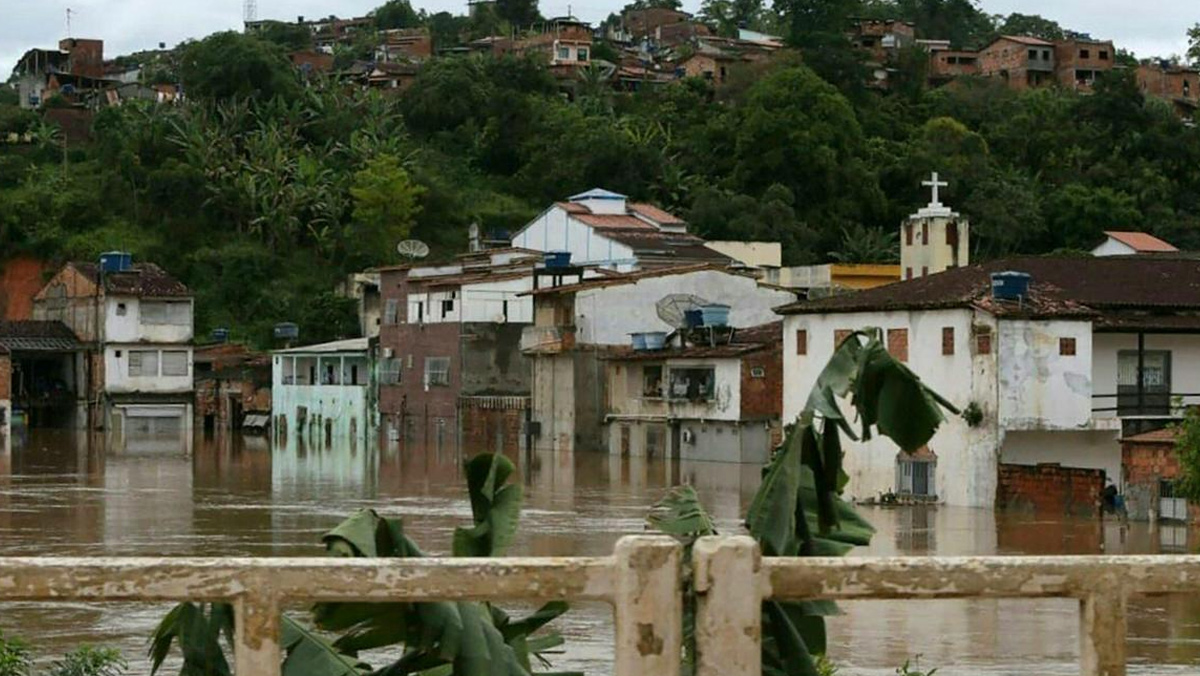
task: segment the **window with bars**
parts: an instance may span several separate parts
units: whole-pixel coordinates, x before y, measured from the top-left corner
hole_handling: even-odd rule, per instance
[[[399,323],[398,313],[399,307],[399,300],[394,298],[390,298],[386,300],[384,316],[384,324],[389,325],[395,325]]]
[[[191,324],[191,306],[189,302],[143,301],[140,308],[142,323],[156,325],[174,325],[185,326]]]
[[[447,357],[427,357],[425,360],[425,382],[427,387],[432,386],[450,386],[450,359]]]
[[[127,374],[131,377],[156,377],[158,374],[158,352],[151,350],[130,350],[128,353],[128,359]]]
[[[164,351],[161,355],[162,376],[188,376],[188,353],[185,351]]]
[[[402,358],[389,358],[382,360],[380,372],[380,377],[382,385],[397,385],[401,384],[402,378]]]

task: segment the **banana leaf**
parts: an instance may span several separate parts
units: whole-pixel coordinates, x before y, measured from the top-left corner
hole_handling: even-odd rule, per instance
[[[160,622],[152,634],[148,654],[151,659],[152,674],[157,674],[174,644],[178,644],[184,659],[178,676],[232,676],[232,671],[220,643],[222,635],[232,644],[234,621],[232,606],[224,603],[204,604],[185,602],[176,605]]]

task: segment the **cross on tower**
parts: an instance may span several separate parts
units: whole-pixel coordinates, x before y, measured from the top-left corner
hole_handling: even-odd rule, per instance
[[[943,206],[939,199],[939,187],[948,187],[948,182],[940,181],[938,172],[932,172],[931,180],[927,181],[922,181],[922,186],[928,187],[932,187],[932,199],[928,207],[938,208]]]

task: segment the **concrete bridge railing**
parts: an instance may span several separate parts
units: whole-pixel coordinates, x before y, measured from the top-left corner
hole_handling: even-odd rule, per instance
[[[291,603],[462,600],[491,601],[535,600],[604,601],[614,605],[616,676],[676,676],[680,667],[682,632],[682,549],[673,539],[655,536],[630,536],[619,541],[612,556],[586,558],[417,559],[262,558],[180,559],[140,558],[0,558],[0,601],[175,602],[184,600],[233,602],[236,611],[235,670],[241,675],[276,676],[280,673],[279,621],[281,609]],[[698,595],[696,630],[698,676],[758,676],[761,672],[761,601],[766,598],[831,600],[1062,597],[1080,599],[1080,673],[1086,676],[1125,675],[1126,602],[1129,595],[1200,591],[1200,556],[909,558],[761,558],[756,542],[746,537],[712,537],[696,542],[691,570]]]

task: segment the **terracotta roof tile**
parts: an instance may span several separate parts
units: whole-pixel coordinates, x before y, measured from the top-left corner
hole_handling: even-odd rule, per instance
[[[116,295],[129,295],[141,297],[187,297],[191,295],[186,286],[154,263],[137,263],[132,265],[129,271],[105,274],[105,293]],[[94,283],[99,280],[99,264],[90,262],[74,262],[73,266]]]
[[[666,211],[648,203],[632,203],[628,205],[629,209],[660,224],[674,225],[677,224],[684,224],[683,220]]]
[[[1144,232],[1120,231],[1106,231],[1105,235],[1122,243],[1139,252],[1174,252],[1179,251],[1176,247],[1154,236]]]
[[[657,232],[657,228],[653,225],[630,215],[608,214],[572,213],[572,217],[581,222],[598,229],[615,230],[644,230]]]
[[[74,332],[64,323],[57,321],[20,320],[16,321],[0,321],[0,346],[10,351],[33,352],[59,352],[79,350],[80,345]]]
[[[1175,443],[1178,431],[1177,429],[1168,427],[1127,437],[1123,437],[1121,441],[1126,441],[1144,443]]]

